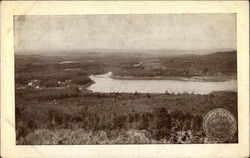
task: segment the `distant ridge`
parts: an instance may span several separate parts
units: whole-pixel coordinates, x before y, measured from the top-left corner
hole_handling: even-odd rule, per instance
[[[134,54],[142,54],[165,56],[169,56],[188,55],[208,55],[218,53],[228,53],[236,52],[236,50],[228,49],[224,49],[204,50],[181,50],[161,49],[89,49],[87,50],[77,50],[65,51],[37,52],[18,52],[14,54],[19,55],[28,55],[55,56],[75,56],[87,54],[116,54],[118,55],[119,53]]]
[[[237,54],[237,51],[225,51],[221,52],[217,52],[209,54],[205,55],[207,56],[210,57],[217,57],[230,56],[235,56],[236,58]]]

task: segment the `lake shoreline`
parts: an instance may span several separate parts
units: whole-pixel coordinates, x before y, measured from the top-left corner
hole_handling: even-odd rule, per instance
[[[204,82],[224,82],[233,80],[237,80],[237,77],[235,76],[194,76],[190,77],[174,76],[160,76],[148,77],[144,77],[126,76],[113,75],[109,78],[120,80],[169,80],[186,81]]]
[[[159,76],[151,77],[141,77],[119,76],[115,75],[111,72],[99,75],[93,75],[89,76],[92,81],[93,79],[95,83],[90,85],[87,89],[93,92],[127,92],[150,93],[186,93],[203,94],[207,94],[214,91],[237,91],[237,83],[236,76],[225,76],[203,77],[163,77]]]

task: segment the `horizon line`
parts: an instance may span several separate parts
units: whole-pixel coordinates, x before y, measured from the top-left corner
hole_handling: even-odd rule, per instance
[[[126,53],[136,53],[132,51],[145,51],[143,52],[135,52],[138,53],[146,53],[147,51],[172,51],[179,52],[202,51],[208,52],[225,51],[237,51],[237,49],[233,48],[228,48],[204,49],[187,49],[189,50],[183,49],[147,49],[120,49],[116,48],[106,49],[99,48],[97,49],[80,49],[64,50],[66,51],[60,50],[51,50],[43,51],[45,50],[37,51],[25,51],[27,52],[21,51],[14,51],[14,54],[38,54],[43,53],[41,54],[48,53],[64,53],[68,54],[73,53],[109,53],[109,52],[106,51],[111,51],[110,53],[115,53],[114,51],[118,51],[117,53],[127,51],[131,51]],[[93,52],[88,52],[91,51]],[[162,53],[164,52],[160,52]]]

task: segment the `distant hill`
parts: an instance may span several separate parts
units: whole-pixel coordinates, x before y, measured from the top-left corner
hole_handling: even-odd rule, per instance
[[[188,55],[205,55],[210,54],[216,52],[234,52],[234,51],[227,49],[221,49],[201,50],[191,50],[173,49],[90,49],[86,50],[77,50],[57,52],[15,52],[16,55],[32,55],[51,56],[73,56],[92,55],[107,55],[114,54],[118,55],[122,54],[139,55],[145,55],[164,56],[169,56]]]
[[[237,51],[225,51],[223,52],[217,52],[206,55],[208,57],[233,57],[237,58]]]

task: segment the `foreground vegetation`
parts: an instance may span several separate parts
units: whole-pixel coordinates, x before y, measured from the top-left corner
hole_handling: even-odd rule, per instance
[[[26,96],[24,91],[16,94],[16,112],[17,144],[111,144],[116,143],[120,144],[133,143],[213,143],[213,141],[207,139],[202,128],[202,119],[207,112],[217,107],[228,109],[237,117],[237,93],[231,92],[218,92],[207,95],[179,94],[179,95],[166,94],[112,93],[79,93],[76,91],[67,92],[72,95],[68,95],[60,98],[60,95],[63,95],[65,90],[58,90],[59,93],[51,92],[48,96],[47,98],[38,96],[41,90],[35,90]],[[229,142],[237,142],[237,135]],[[30,94],[34,94],[31,100]]]

